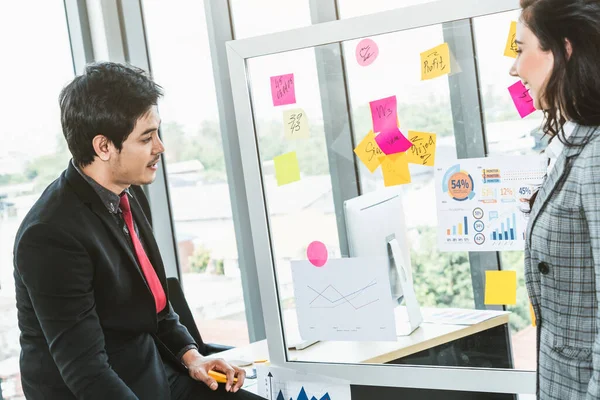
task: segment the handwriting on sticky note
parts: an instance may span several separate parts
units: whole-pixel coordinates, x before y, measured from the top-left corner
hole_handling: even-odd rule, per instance
[[[389,187],[409,183],[411,182],[411,177],[406,155],[406,153],[396,153],[398,154],[385,155],[379,157],[381,163],[382,173],[384,181],[384,186]]]
[[[424,132],[412,131],[408,131],[408,140],[412,143],[412,147],[407,151],[408,163],[423,165],[433,167],[435,162],[436,144],[436,134]]]
[[[377,57],[379,53],[379,49],[376,43],[371,39],[362,39],[358,44],[356,48],[356,59],[359,65],[363,66],[367,66],[373,63]]]
[[[516,34],[516,28],[517,24],[516,20],[511,22],[507,40],[504,53],[505,56],[515,58],[517,57],[517,53]]]
[[[412,144],[402,133],[399,129],[395,127],[393,129],[379,133],[375,138],[380,149],[387,155],[405,152],[410,148],[411,148]]]
[[[304,110],[299,108],[300,109],[295,109],[285,110],[283,113],[283,117],[285,138],[290,140],[308,138],[309,136],[309,132],[308,119]]]
[[[511,85],[508,89],[511,96],[519,114],[523,118],[535,111],[534,102],[530,95],[528,90],[521,81],[517,81],[515,84]]]
[[[386,98],[381,99],[369,102],[370,106],[374,132],[380,132],[392,130],[392,129],[397,127],[398,123],[397,110],[397,101],[396,96],[391,96]]]
[[[516,305],[517,279],[516,271],[486,271],[485,278],[485,291],[484,304],[489,305]]]
[[[277,183],[279,187],[280,186],[295,182],[300,180],[300,171],[297,156],[295,151],[278,156],[274,158],[274,165]]]
[[[355,153],[363,163],[369,170],[372,174],[377,168],[381,163],[379,157],[384,154],[379,147],[375,139],[375,135],[373,131],[370,131],[363,139],[359,144],[354,150]]]
[[[273,103],[274,106],[277,106],[291,104],[296,104],[295,91],[294,73],[287,74],[278,76],[274,76],[270,78]]]
[[[447,43],[444,43],[436,47],[421,53],[420,52],[421,60],[421,80],[426,80],[435,78],[447,74],[451,73],[450,58],[450,51]]]

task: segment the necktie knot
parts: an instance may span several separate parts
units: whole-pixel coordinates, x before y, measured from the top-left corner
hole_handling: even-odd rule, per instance
[[[120,203],[119,203],[121,210],[124,214],[130,213],[131,211],[127,193],[125,191],[124,193],[120,195]]]

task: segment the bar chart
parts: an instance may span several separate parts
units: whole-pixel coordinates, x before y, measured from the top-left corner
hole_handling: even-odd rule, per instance
[[[446,229],[446,234],[447,238],[460,237],[468,237],[469,233],[468,217],[464,215],[461,221],[462,222],[452,225],[450,228]]]
[[[512,241],[517,240],[517,230],[516,213],[513,212],[507,216],[500,217],[499,227],[496,228],[491,234],[491,241]]]

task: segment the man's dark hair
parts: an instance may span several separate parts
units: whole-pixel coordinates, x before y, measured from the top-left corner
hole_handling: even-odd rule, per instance
[[[152,81],[144,71],[132,66],[109,62],[101,62],[87,65],[83,74],[78,76],[61,91],[59,98],[61,113],[61,121],[63,132],[74,161],[76,165],[83,167],[92,163],[96,155],[92,142],[93,138],[99,134],[106,136],[118,150],[122,150],[122,144],[133,130],[138,119],[147,113],[163,94],[161,87]]]

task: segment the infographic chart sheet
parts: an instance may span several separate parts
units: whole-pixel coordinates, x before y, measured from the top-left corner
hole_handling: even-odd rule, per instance
[[[436,165],[435,170],[436,196],[438,219],[438,244],[440,251],[486,251],[523,250],[528,217],[529,206],[528,201],[541,184],[546,173],[547,158],[540,156],[503,156],[456,160],[450,163]]]
[[[302,340],[397,341],[393,302],[390,288],[388,259],[384,257],[360,257],[354,258],[330,259],[323,267],[316,267],[307,260],[291,261],[299,329]]]
[[[262,366],[257,369],[258,394],[268,400],[351,400],[351,394],[350,385],[348,381],[326,377],[321,375],[309,374],[285,368],[273,366]]]

